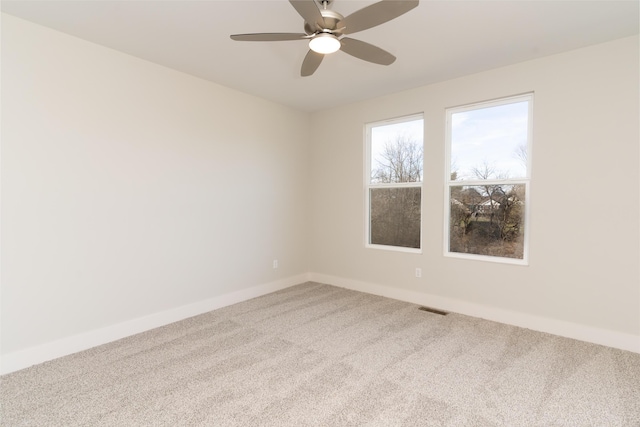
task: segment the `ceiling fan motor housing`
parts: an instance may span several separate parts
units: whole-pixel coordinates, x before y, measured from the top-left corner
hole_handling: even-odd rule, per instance
[[[340,14],[332,10],[326,9],[320,9],[325,25],[323,29],[319,30],[315,25],[311,25],[305,21],[304,26],[304,30],[306,34],[311,35],[320,32],[327,32],[332,34],[336,36],[341,36],[342,32],[338,30],[338,23],[345,18]]]

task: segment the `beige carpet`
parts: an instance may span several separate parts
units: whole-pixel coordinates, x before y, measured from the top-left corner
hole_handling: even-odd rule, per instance
[[[316,283],[307,283],[1,377],[0,380],[1,426],[308,426],[640,426],[640,355],[455,314],[441,316],[419,310],[415,305]]]

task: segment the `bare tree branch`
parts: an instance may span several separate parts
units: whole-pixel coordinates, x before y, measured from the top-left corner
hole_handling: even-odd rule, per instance
[[[372,171],[372,178],[375,182],[386,183],[417,182],[422,181],[423,163],[423,146],[416,141],[406,136],[400,136],[393,140],[387,141],[384,146],[381,156],[377,160],[377,165]]]

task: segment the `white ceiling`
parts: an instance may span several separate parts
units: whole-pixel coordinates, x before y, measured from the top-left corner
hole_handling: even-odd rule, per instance
[[[300,65],[308,49],[306,41],[264,42],[237,42],[230,39],[229,34],[261,32],[303,32],[303,20],[287,0],[196,0],[144,0],[130,1],[84,0],[60,1],[2,0],[3,12],[232,88],[307,111],[315,111],[387,94],[490,69],[632,35],[639,32],[639,1],[517,0],[421,0],[418,7],[395,20],[349,36],[378,46],[394,54],[399,59],[388,67],[363,62],[342,52],[327,56],[313,76],[300,78]],[[331,8],[345,16],[375,1],[336,0]]]

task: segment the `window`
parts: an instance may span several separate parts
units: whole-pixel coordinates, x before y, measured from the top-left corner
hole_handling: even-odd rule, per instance
[[[447,148],[445,202],[445,255],[521,264],[526,264],[528,259],[528,217],[530,173],[531,127],[533,96],[529,94],[495,101],[447,109]]]
[[[421,205],[423,170],[423,116],[419,115],[366,125],[366,165],[365,170],[366,230],[366,247],[374,247],[419,252],[421,247]]]

